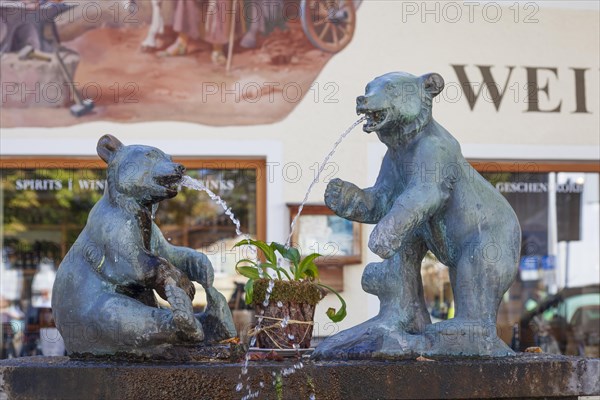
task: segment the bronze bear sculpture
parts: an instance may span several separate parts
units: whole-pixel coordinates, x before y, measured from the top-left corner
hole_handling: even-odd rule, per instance
[[[397,71],[381,76],[368,84],[365,95],[357,98],[357,113],[367,117],[362,130],[375,133],[387,147],[378,178],[373,188],[361,189],[351,183],[336,178],[329,183],[325,193],[325,202],[337,215],[350,220],[376,225],[370,237],[369,248],[385,260],[367,265],[362,278],[363,290],[380,298],[380,311],[377,316],[357,326],[330,337],[317,347],[314,358],[359,358],[412,356],[416,354],[472,356],[476,355],[501,356],[514,354],[498,337],[496,330],[497,311],[502,297],[515,279],[520,251],[521,233],[516,215],[504,197],[473,169],[463,156],[458,141],[432,118],[432,99],[443,90],[444,82],[440,75],[433,73],[419,77]],[[455,301],[456,318],[432,324],[424,299],[420,270],[422,261],[428,249],[448,268]]]
[[[125,146],[113,136],[105,135],[98,141],[97,153],[107,164],[107,184],[104,194],[91,210],[85,227],[59,267],[53,289],[52,307],[57,327],[63,337],[68,354],[112,355],[120,352],[151,356],[161,353],[165,346],[219,341],[236,335],[231,314],[224,297],[212,287],[214,275],[212,266],[206,255],[192,249],[174,246],[166,240],[153,220],[153,210],[160,201],[174,197],[185,169],[160,150],[149,146],[135,145]],[[199,316],[194,315],[191,301],[195,291],[191,281],[198,281],[206,291],[208,303],[207,310]],[[171,309],[158,308],[153,289],[169,302]]]

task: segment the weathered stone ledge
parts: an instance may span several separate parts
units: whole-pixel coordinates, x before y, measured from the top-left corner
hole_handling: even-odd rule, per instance
[[[282,390],[277,390],[273,385],[273,372],[279,374],[296,361],[274,362],[255,361],[250,363],[249,375],[253,390],[258,389],[260,381],[264,382],[259,399],[308,399],[313,391],[318,399],[504,399],[558,398],[567,399],[600,394],[600,360],[561,356],[521,354],[517,356],[498,359],[460,359],[428,361],[357,361],[315,362],[304,360],[304,367],[293,374],[282,378]],[[131,399],[240,399],[248,391],[235,392],[242,365],[224,362],[175,364],[171,363],[133,363],[71,360],[67,357],[29,357],[0,361],[0,399],[20,400],[39,399],[81,400],[88,399],[124,400]]]

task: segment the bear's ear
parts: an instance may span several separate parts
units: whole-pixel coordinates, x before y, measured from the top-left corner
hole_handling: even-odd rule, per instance
[[[421,76],[425,90],[429,92],[433,97],[437,96],[443,89],[445,85],[444,78],[443,80],[442,76],[436,73],[432,73]]]
[[[98,142],[97,147],[97,152],[100,158],[108,164],[113,155],[120,149],[123,145],[117,138],[109,134],[108,134],[101,137]]]

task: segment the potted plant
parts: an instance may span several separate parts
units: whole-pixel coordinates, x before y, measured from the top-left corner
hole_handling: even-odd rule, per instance
[[[330,287],[319,282],[319,274],[315,259],[321,255],[315,252],[302,258],[298,249],[275,242],[269,243],[258,240],[244,239],[234,246],[254,245],[262,256],[263,261],[246,258],[239,261],[236,265],[236,271],[248,279],[245,287],[246,303],[254,305],[258,320],[258,324],[251,334],[256,336],[258,347],[278,349],[309,348],[312,336],[315,307],[324,295],[324,290],[334,293],[342,304],[338,312],[333,308],[329,308],[326,313],[333,323],[344,319],[346,315],[346,303],[339,293]],[[288,265],[281,265],[284,259]]]

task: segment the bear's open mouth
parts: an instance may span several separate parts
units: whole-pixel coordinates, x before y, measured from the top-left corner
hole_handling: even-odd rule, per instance
[[[382,109],[383,110],[366,110],[362,113],[366,116],[366,121],[362,129],[367,132],[371,132],[378,129],[386,122],[388,113],[387,111]]]
[[[156,182],[161,186],[165,187],[169,192],[175,191],[175,193],[177,192],[179,184],[182,178],[182,174],[174,174],[170,175],[167,175],[159,177],[156,178]]]

